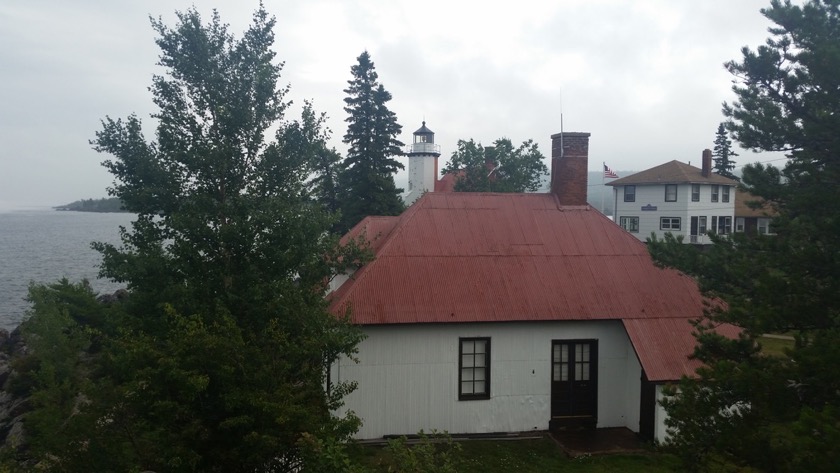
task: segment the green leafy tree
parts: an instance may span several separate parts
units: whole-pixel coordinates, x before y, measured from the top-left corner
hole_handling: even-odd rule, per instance
[[[534,192],[540,189],[543,177],[548,175],[548,169],[544,162],[545,158],[539,150],[538,145],[531,140],[524,142],[516,149],[509,138],[500,138],[495,141],[492,146],[485,147],[471,139],[458,141],[457,150],[453,153],[447,166],[443,168],[443,173],[452,173],[457,176],[455,190],[465,192]]]
[[[392,97],[378,81],[378,75],[368,52],[364,51],[357,59],[358,63],[351,67],[352,78],[344,91],[347,95],[344,109],[349,115],[346,119],[348,128],[343,140],[349,146],[346,158],[343,163],[344,168],[341,179],[342,195],[342,228],[346,231],[368,215],[398,215],[405,209],[400,195],[403,190],[396,187],[393,176],[399,169],[404,169],[404,165],[394,158],[403,154],[401,148],[404,144],[397,139],[402,127],[398,124],[396,115],[386,107]]]
[[[717,174],[736,180],[741,180],[732,172],[735,168],[735,164],[732,158],[739,155],[732,150],[732,142],[729,138],[723,123],[721,123],[718,128],[715,136],[713,152],[714,170]]]
[[[261,5],[241,39],[234,38],[216,12],[205,25],[196,9],[180,12],[174,29],[152,18],[165,74],[154,76],[151,91],[158,110],[155,142],[144,139],[139,118],[105,119],[92,144],[96,150],[113,156],[103,163],[116,178],[110,192],[138,217],[130,228],[121,228],[122,246],[94,243],[103,256],[101,275],[128,285],[131,296],[117,308],[93,304],[93,296],[77,288],[59,288],[58,294],[73,294],[72,304],[41,288],[32,292],[36,303],[27,337],[34,341],[69,333],[61,351],[47,357],[50,348],[37,348],[30,388],[37,402],[32,417],[39,420],[32,442],[37,461],[51,471],[297,471],[312,438],[330,443],[346,438],[359,424],[353,416],[338,418],[331,414],[354,384],[334,383],[325,391],[327,369],[338,356],[352,356],[361,334],[329,313],[323,296],[328,278],[342,270],[337,263],[359,261],[354,247],[341,248],[327,230],[334,222],[323,206],[314,205],[310,179],[325,138],[319,117],[306,105],[301,121],[284,121],[286,89],[277,87],[281,69],[272,51],[274,21]],[[265,137],[274,126],[278,129],[270,142]]]
[[[696,379],[682,381],[678,395],[665,403],[675,448],[693,469],[713,469],[715,465],[754,467],[764,471],[836,471],[840,458],[836,445],[840,442],[840,277],[840,210],[835,204],[840,198],[840,113],[840,46],[840,2],[811,0],[801,5],[776,1],[761,12],[774,23],[771,39],[754,51],[744,47],[742,59],[725,65],[737,79],[734,89],[738,100],[724,106],[728,129],[746,149],[788,152],[789,160],[782,169],[759,164],[745,166],[742,183],[750,192],[768,201],[779,214],[771,223],[776,236],[747,237],[739,233],[726,238],[714,237],[714,247],[700,254],[672,239],[651,242],[649,248],[656,259],[696,275],[705,293],[726,302],[726,306],[709,312],[710,324],[729,322],[744,328],[741,339],[729,341],[702,329],[696,356],[707,364]],[[768,332],[790,332],[796,336],[795,346],[782,357],[769,356],[760,349],[759,335]]]

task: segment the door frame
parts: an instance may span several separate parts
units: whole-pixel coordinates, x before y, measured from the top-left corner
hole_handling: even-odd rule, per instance
[[[549,396],[550,428],[573,426],[590,426],[594,427],[597,423],[598,411],[598,357],[599,339],[552,339],[550,344],[549,361],[549,372],[550,392]],[[590,354],[589,359],[590,367],[589,372],[590,382],[592,383],[591,392],[593,407],[591,414],[583,415],[563,415],[555,416],[553,405],[555,397],[555,382],[553,378],[554,368],[554,346],[561,344],[569,344],[572,346],[585,343],[590,345]],[[573,366],[573,358],[571,355],[569,363]],[[569,369],[570,374],[574,373],[574,369]],[[574,392],[572,392],[572,402],[574,402]]]

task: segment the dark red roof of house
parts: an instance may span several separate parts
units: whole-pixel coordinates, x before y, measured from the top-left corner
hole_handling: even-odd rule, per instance
[[[692,328],[688,321],[703,316],[703,299],[694,280],[675,270],[656,268],[644,244],[590,206],[562,206],[553,194],[427,193],[400,216],[383,220],[367,219],[358,225],[366,227],[368,236],[376,224],[380,238],[373,243],[376,258],[358,271],[331,296],[331,307],[337,314],[350,305],[353,323],[362,324],[396,324],[583,320],[623,320],[650,380],[673,380],[694,371],[686,357],[693,349]],[[359,226],[350,233],[361,234]]]
[[[460,175],[452,173],[448,173],[443,175],[440,179],[435,182],[435,192],[454,192],[455,185]],[[463,174],[462,170],[459,174]]]
[[[711,173],[707,176],[703,176],[702,169],[674,160],[646,170],[606,183],[606,185],[613,186],[656,184],[669,184],[692,183],[706,184],[737,185],[737,181],[719,175],[715,173]]]

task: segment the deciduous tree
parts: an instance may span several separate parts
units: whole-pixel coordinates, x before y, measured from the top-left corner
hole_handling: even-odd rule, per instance
[[[544,176],[548,175],[548,169],[544,162],[545,158],[539,150],[538,145],[531,140],[524,141],[518,148],[514,148],[510,139],[500,138],[495,141],[492,146],[485,147],[471,139],[458,141],[457,150],[453,153],[447,166],[443,169],[443,173],[454,173],[457,177],[454,190],[468,192],[534,192],[539,190]]]
[[[710,323],[730,322],[745,328],[740,340],[724,340],[707,331],[702,334],[696,355],[708,365],[695,380],[683,380],[679,394],[667,403],[673,442],[691,467],[703,469],[716,462],[753,467],[766,471],[835,471],[840,460],[836,446],[840,440],[840,283],[840,209],[836,204],[840,198],[840,65],[840,2],[825,0],[810,0],[801,5],[774,0],[762,13],[774,23],[766,44],[754,50],[744,47],[742,59],[725,65],[736,78],[734,89],[738,100],[724,106],[728,129],[743,146],[752,150],[787,151],[789,159],[782,169],[759,164],[745,166],[742,183],[752,193],[767,200],[779,214],[772,222],[773,235],[749,238],[741,234],[715,239],[715,244],[708,252],[696,253],[675,241],[651,242],[651,251],[661,262],[681,268],[697,276],[705,292],[728,303],[726,309],[710,313]],[[783,356],[773,357],[758,349],[760,335],[767,332],[793,333],[796,345]]]
[[[403,190],[396,187],[393,175],[405,166],[395,158],[403,154],[401,147],[405,145],[397,139],[401,129],[396,116],[387,106],[392,96],[378,80],[378,75],[368,52],[364,51],[357,59],[358,63],[351,67],[352,78],[344,92],[348,95],[345,99],[348,128],[343,140],[348,146],[347,155],[343,163],[344,168],[341,179],[342,193],[342,226],[346,231],[367,215],[398,215],[405,209],[400,194]]]
[[[101,275],[126,284],[132,296],[119,309],[97,312],[93,316],[77,317],[72,307],[35,309],[29,337],[40,339],[46,326],[54,338],[61,323],[73,337],[66,342],[65,353],[80,353],[74,365],[87,376],[66,378],[65,392],[78,394],[61,404],[67,416],[51,424],[35,412],[41,426],[56,425],[55,431],[39,430],[50,438],[33,438],[34,452],[50,471],[296,471],[306,439],[341,439],[352,433],[358,420],[331,415],[353,384],[334,383],[325,391],[327,367],[339,356],[353,354],[360,333],[328,312],[324,298],[325,282],[339,270],[335,263],[352,260],[326,231],[333,222],[322,206],[314,205],[310,179],[325,137],[318,116],[306,105],[301,121],[284,121],[286,88],[277,88],[281,67],[272,51],[274,21],[261,5],[243,36],[237,40],[216,12],[206,25],[195,8],[179,13],[174,29],[153,18],[164,74],[154,76],[151,91],[157,108],[155,141],[145,139],[139,118],[131,114],[126,120],[106,118],[91,145],[112,157],[103,163],[116,178],[110,192],[138,217],[130,228],[122,228],[122,247],[99,243],[93,246],[103,254]],[[32,388],[36,401],[41,393],[57,392],[55,376],[39,376]],[[81,293],[74,303],[88,308],[93,297],[78,289],[59,288],[62,293]],[[34,291],[37,300],[48,299],[49,291]],[[36,411],[44,413],[49,403],[36,402]],[[276,126],[273,140],[265,136]]]

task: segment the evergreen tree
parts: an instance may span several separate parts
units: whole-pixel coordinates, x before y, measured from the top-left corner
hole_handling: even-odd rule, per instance
[[[510,139],[500,138],[495,141],[492,146],[485,147],[471,139],[469,141],[459,140],[457,148],[443,172],[455,174],[457,178],[454,191],[469,192],[536,192],[542,184],[542,178],[548,174],[548,169],[544,162],[545,158],[539,150],[537,144],[530,140],[523,142],[518,148],[514,148]]]
[[[242,39],[235,39],[216,12],[206,25],[194,8],[180,13],[174,30],[153,19],[164,75],[154,76],[151,89],[156,106],[156,142],[145,140],[139,118],[131,114],[126,120],[106,118],[92,143],[96,150],[113,156],[103,163],[116,178],[110,192],[138,217],[130,229],[122,228],[122,246],[94,243],[103,256],[101,275],[127,284],[131,297],[118,307],[97,304],[88,288],[64,285],[33,289],[34,311],[26,326],[30,341],[47,340],[27,363],[30,382],[21,389],[32,392],[32,455],[49,471],[298,471],[306,445],[334,444],[354,431],[358,419],[331,415],[354,385],[334,382],[325,392],[327,367],[341,355],[353,355],[360,332],[329,314],[324,298],[325,280],[340,271],[335,262],[357,260],[326,234],[333,221],[320,206],[313,205],[309,179],[325,133],[308,105],[301,121],[283,121],[285,88],[276,87],[281,71],[272,51],[274,19],[260,6]],[[274,139],[265,143],[264,133],[278,125]]]
[[[717,174],[736,180],[740,180],[733,172],[735,165],[731,158],[739,155],[732,150],[732,143],[728,136],[723,123],[721,123],[718,128],[715,137],[713,152],[714,170]]]
[[[348,81],[349,87],[343,91],[349,96],[345,98],[348,128],[343,141],[349,146],[341,179],[342,191],[342,228],[346,231],[368,215],[398,215],[405,209],[400,195],[402,191],[395,186],[393,175],[405,166],[393,157],[403,155],[401,148],[404,144],[396,139],[402,128],[397,122],[396,115],[386,107],[392,97],[378,81],[378,75],[368,52],[364,51],[357,59],[359,63],[351,67],[352,80]]]
[[[725,65],[739,79],[734,88],[738,101],[723,106],[728,128],[744,147],[755,150],[788,151],[789,160],[782,169],[758,164],[745,166],[743,184],[752,193],[766,200],[778,213],[771,226],[776,235],[713,237],[715,244],[706,252],[697,252],[672,240],[651,242],[650,250],[659,261],[697,275],[703,291],[728,303],[709,314],[711,323],[730,322],[745,329],[739,340],[726,340],[702,329],[696,354],[707,366],[696,379],[682,381],[678,395],[665,402],[674,445],[692,469],[711,469],[715,463],[756,468],[765,471],[836,471],[840,461],[840,343],[840,210],[835,203],[840,201],[840,89],[840,2],[827,0],[809,0],[801,6],[775,0],[762,13],[775,24],[767,43],[754,51],[744,47],[742,59]],[[770,356],[760,349],[759,335],[769,332],[790,332],[796,336],[795,346],[782,357]]]

